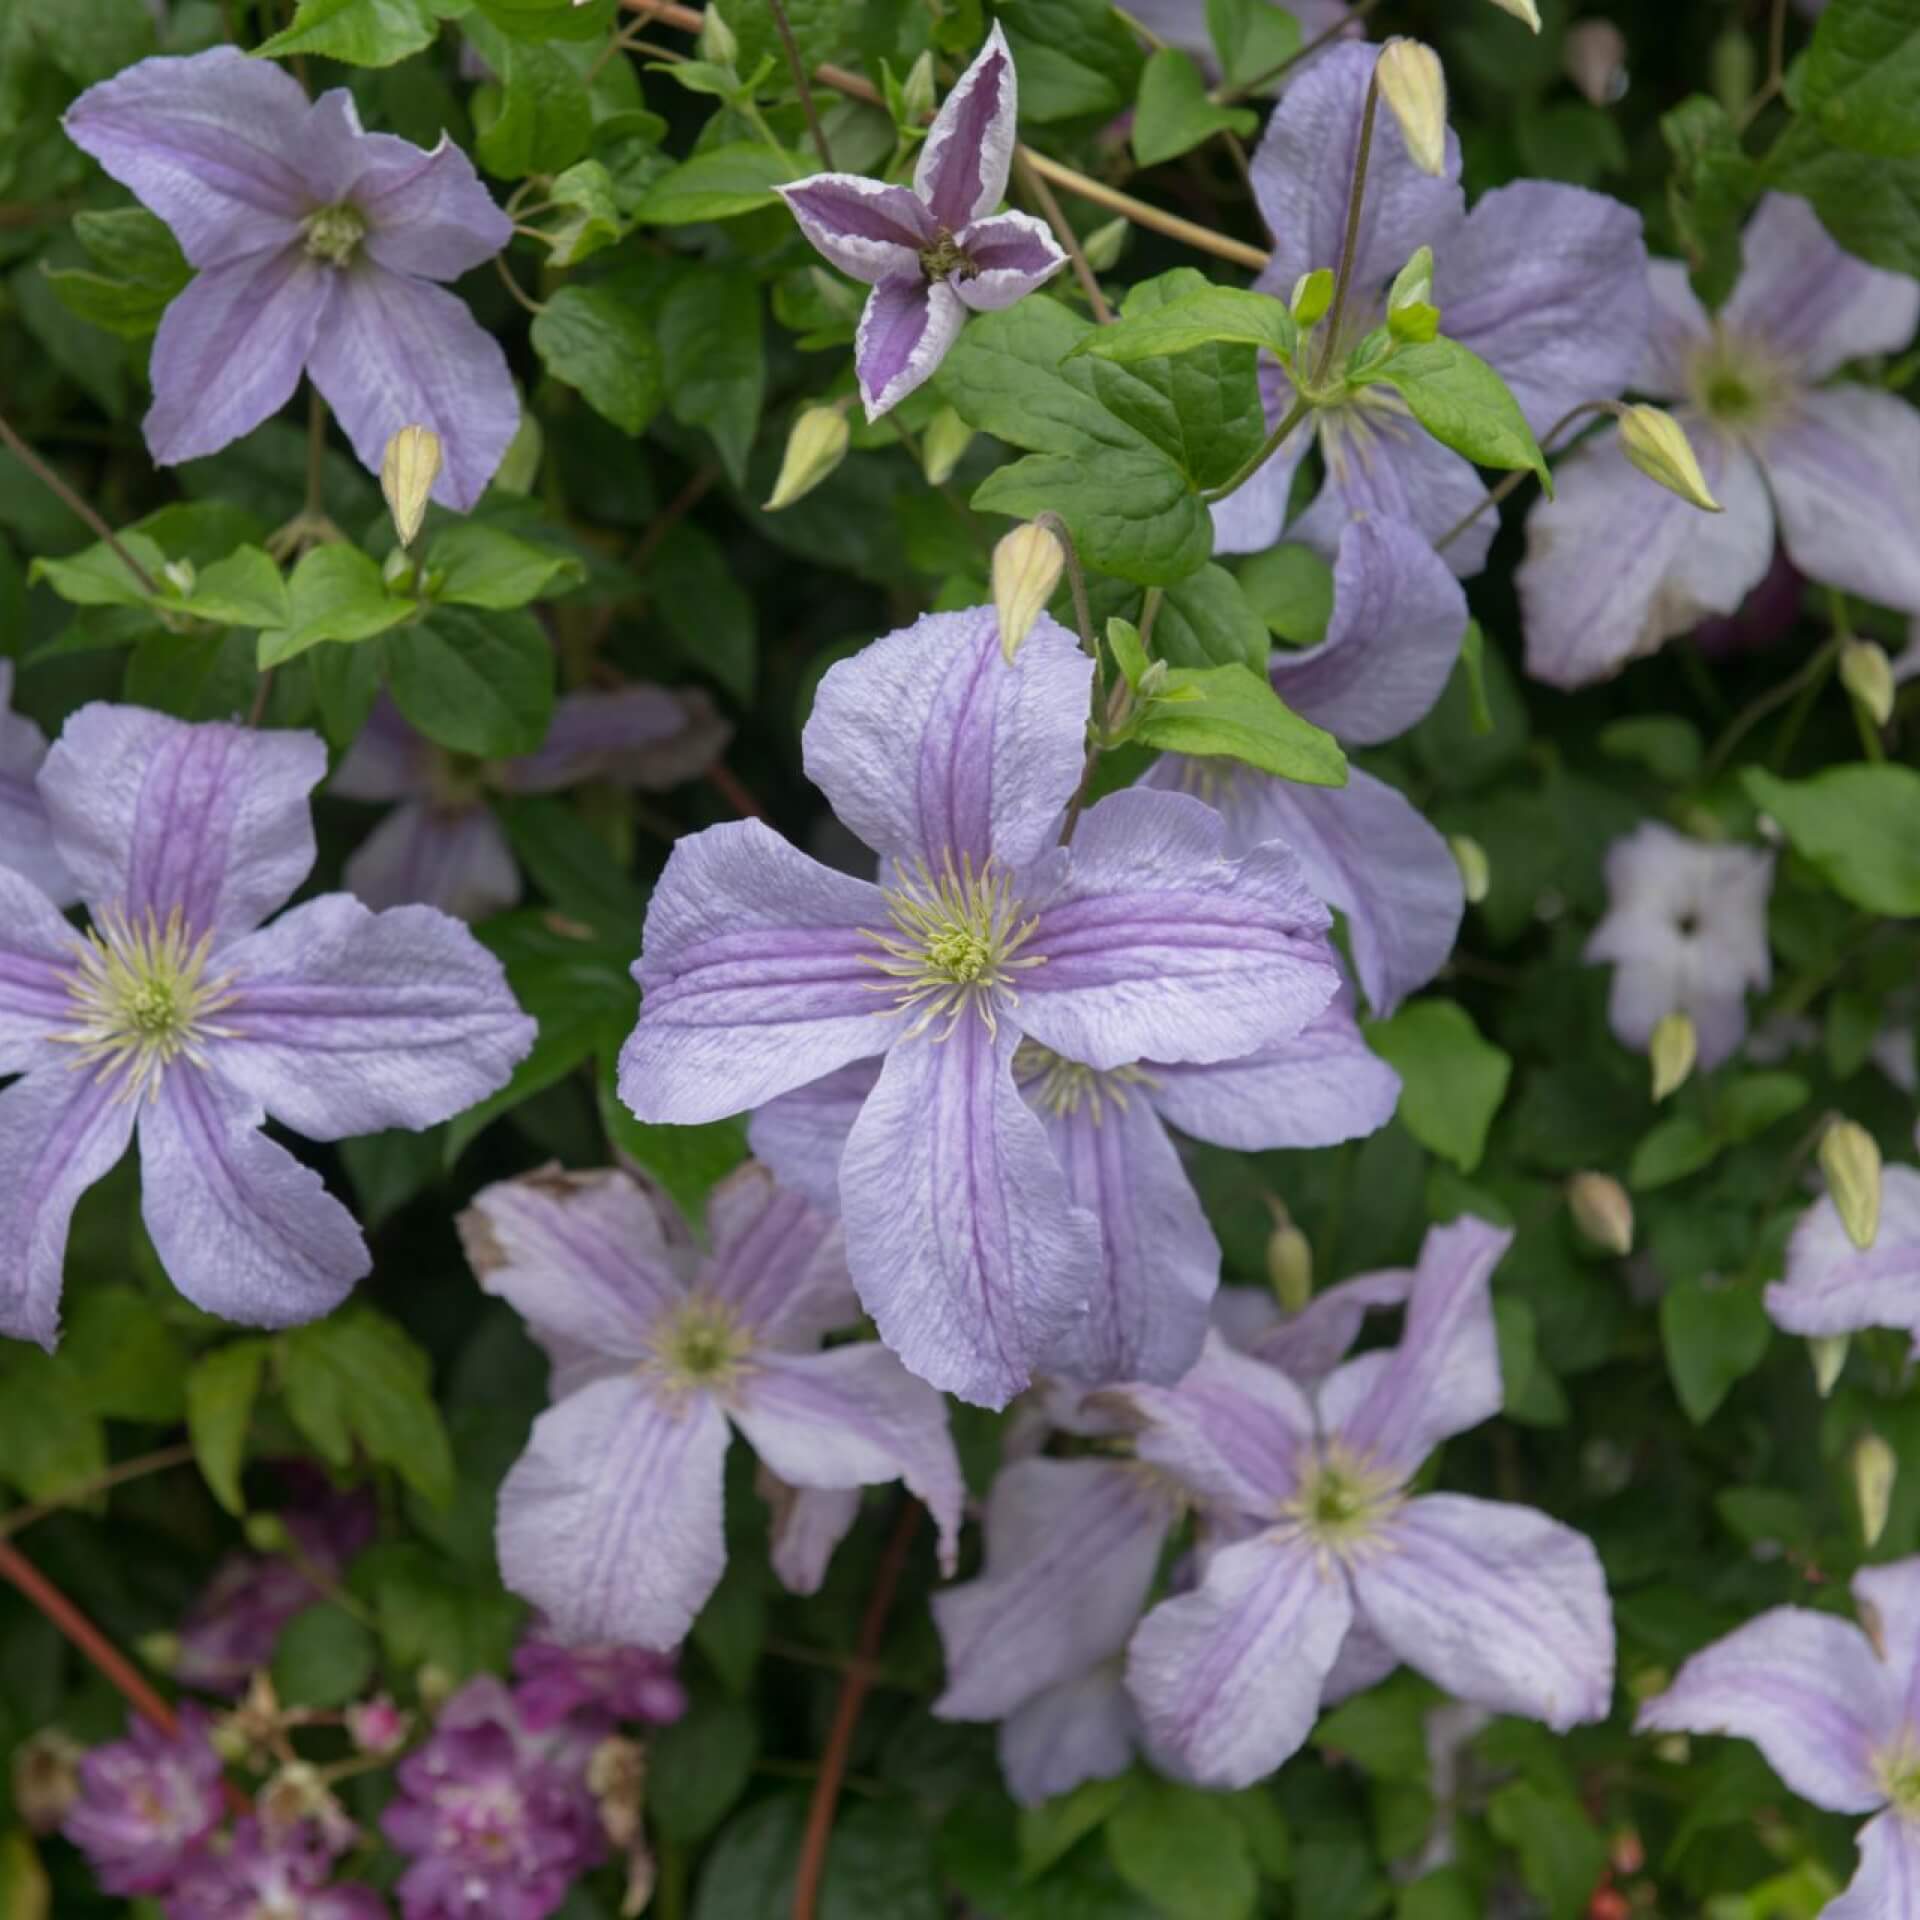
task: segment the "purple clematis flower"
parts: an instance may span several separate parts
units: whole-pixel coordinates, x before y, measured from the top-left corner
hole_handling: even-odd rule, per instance
[[[1487,193],[1468,215],[1461,191],[1459,146],[1449,131],[1444,177],[1421,173],[1384,114],[1375,132],[1362,202],[1353,286],[1327,378],[1383,316],[1387,285],[1419,246],[1433,249],[1435,292],[1445,332],[1500,372],[1537,435],[1582,401],[1613,397],[1625,388],[1638,365],[1650,318],[1640,217],[1617,199],[1562,184],[1522,180]],[[1426,435],[1392,392],[1376,384],[1313,414],[1247,485],[1214,508],[1215,546],[1221,552],[1264,550],[1282,531],[1295,470],[1317,437],[1327,476],[1319,494],[1291,531],[1331,557],[1344,524],[1356,515],[1405,521],[1436,541],[1484,501],[1487,491],[1470,463]],[[1318,57],[1286,90],[1251,164],[1255,195],[1275,241],[1274,256],[1255,284],[1285,300],[1300,275],[1315,269],[1336,270],[1341,256],[1358,134],[1378,48],[1340,42]],[[1463,577],[1482,567],[1496,527],[1485,513],[1446,547],[1446,560]],[[1263,399],[1272,425],[1293,405],[1294,391],[1276,362],[1262,368]],[[1322,347],[1318,328],[1302,339],[1301,362],[1317,370]]]
[[[1920,1910],[1920,1558],[1856,1572],[1851,1584],[1861,1625],[1793,1606],[1772,1609],[1685,1661],[1671,1687],[1640,1708],[1637,1730],[1721,1734],[1751,1740],[1794,1794],[1829,1812],[1874,1815],[1859,1832],[1859,1867],[1847,1890],[1821,1910],[1823,1920],[1902,1920]]]
[[[163,1902],[166,1920],[357,1920],[386,1920],[389,1908],[369,1886],[351,1884],[329,1885],[334,1851],[310,1824],[271,1836],[255,1818],[238,1822],[230,1846],[200,1855]]]
[[[1907,1331],[1920,1355],[1920,1169],[1890,1164],[1883,1169],[1878,1230],[1871,1248],[1858,1249],[1844,1229],[1832,1196],[1824,1196],[1801,1217],[1787,1246],[1784,1279],[1769,1285],[1764,1298],[1768,1316],[1784,1330],[1809,1337],[1832,1337],[1881,1326]]]
[[[284,1327],[337,1306],[371,1263],[357,1223],[311,1171],[259,1130],[267,1115],[313,1140],[436,1124],[498,1090],[531,1047],[536,1029],[515,1004],[499,964],[457,923],[425,907],[375,915],[343,894],[317,898],[260,927],[306,876],[316,854],[307,797],[326,767],[324,743],[311,734],[187,724],[147,710],[94,704],[73,715],[38,776],[56,847],[88,907],[92,930],[82,937],[29,882],[0,869],[0,1073],[21,1075],[0,1098],[0,1335],[54,1344],[67,1228],[80,1194],[109,1171],[138,1131],[145,1221],[160,1260],[181,1291],[205,1310],[249,1324]]]
[[[14,668],[12,660],[0,658],[0,866],[23,876],[58,906],[69,906],[78,896],[54,845],[51,830],[34,781],[48,749],[44,734],[33,722],[10,711]]]
[[[131,1719],[126,1738],[89,1751],[79,1765],[79,1793],[64,1822],[65,1836],[84,1852],[104,1892],[132,1896],[167,1891],[202,1849],[222,1817],[221,1762],[208,1737],[208,1719],[195,1708],[181,1711],[178,1735],[170,1737],[140,1718]]]
[[[1853,382],[1823,383],[1851,358],[1903,348],[1920,318],[1920,282],[1868,266],[1839,248],[1805,200],[1769,194],[1745,227],[1743,273],[1723,309],[1710,319],[1691,292],[1685,266],[1659,259],[1649,267],[1655,317],[1635,386],[1655,399],[1672,400],[1722,514],[1703,514],[1634,471],[1612,431],[1596,436],[1556,469],[1556,499],[1538,502],[1528,516],[1528,556],[1517,572],[1530,674],[1568,688],[1605,678],[1709,614],[1731,614],[1770,569],[1776,532],[1799,573],[1906,612],[1920,612],[1920,414],[1903,398]]]
[[[1227,859],[1219,815],[1186,796],[1128,790],[1087,811],[1069,848],[1053,844],[1081,774],[1092,665],[1065,629],[1043,616],[1008,667],[991,609],[927,616],[828,671],[804,735],[806,766],[839,815],[883,860],[879,886],[819,866],[755,821],[726,824],[679,841],[651,901],[638,973],[645,993],[639,1022],[621,1057],[620,1095],[644,1119],[685,1125],[756,1107],[858,1060],[885,1054],[878,1081],[853,1120],[838,1176],[852,1278],[882,1337],[922,1379],[983,1404],[1004,1405],[1085,1312],[1101,1284],[1100,1226],[1074,1197],[1014,1074],[1021,1042],[1102,1073],[1150,1061],[1168,1068],[1232,1062],[1296,1037],[1327,1007],[1339,983],[1320,907],[1287,849],[1270,845]]]
[[[517,429],[520,409],[502,350],[457,298],[439,286],[496,256],[513,232],[461,149],[445,136],[430,153],[394,136],[363,133],[351,95],[338,89],[311,103],[294,79],[273,64],[223,46],[187,58],[148,58],[84,92],[63,119],[67,134],[171,228],[198,276],[164,314],[151,355],[154,403],[143,425],[153,459],[165,466],[213,453],[260,424],[288,402],[304,368],[339,418],[364,466],[377,474],[388,437],[408,423],[432,427],[445,450],[434,498],[461,511],[477,502]]]
[[[503,1578],[544,1610],[552,1632],[564,1642],[676,1648],[725,1569],[722,1486],[730,1420],[783,1479],[796,1486],[841,1490],[901,1478],[932,1510],[950,1563],[964,1490],[940,1398],[873,1342],[815,1351],[823,1334],[857,1320],[837,1230],[798,1195],[780,1192],[765,1169],[750,1164],[715,1187],[708,1206],[710,1256],[676,1243],[649,1192],[625,1173],[538,1173],[485,1189],[459,1224],[480,1284],[512,1303],[554,1361],[553,1401],[500,1491],[498,1546]]]
[[[1465,1701],[1541,1719],[1557,1730],[1606,1715],[1613,1677],[1613,1637],[1603,1572],[1586,1539],[1534,1510],[1447,1494],[1409,1495],[1408,1484],[1440,1441],[1496,1413],[1503,1397],[1488,1282],[1512,1236],[1469,1218],[1429,1233],[1411,1289],[1401,1345],[1349,1361],[1328,1375],[1310,1398],[1280,1371],[1213,1336],[1196,1370],[1176,1388],[1128,1387],[1099,1397],[1139,1423],[1138,1454],[1248,1531],[1209,1555],[1198,1587],[1156,1606],[1131,1639],[1126,1677],[1157,1760],[1205,1786],[1242,1787],[1272,1771],[1303,1743],[1330,1683],[1341,1692],[1372,1683],[1403,1661]]]
[[[614,1719],[662,1724],[678,1720],[687,1708],[687,1694],[676,1673],[674,1656],[650,1649],[609,1645],[569,1647],[553,1638],[544,1622],[539,1622],[514,1650],[515,1700],[524,1723],[535,1732],[546,1731],[580,1709],[591,1708]]]
[[[1003,310],[1035,290],[1067,263],[1044,223],[1022,213],[993,214],[1005,193],[1016,137],[1016,74],[1004,34],[996,23],[978,57],[959,79],[928,130],[910,189],[851,174],[821,174],[779,189],[808,240],[836,267],[871,288],[855,344],[856,369],[867,416],[876,419],[930,378],[957,337],[969,311]]]
[[[1700,843],[1651,820],[1610,845],[1605,859],[1610,908],[1587,942],[1584,958],[1615,963],[1609,999],[1609,1024],[1622,1045],[1644,1051],[1660,1018],[1676,1012],[1688,1014],[1696,1028],[1699,1067],[1708,1071],[1734,1055],[1746,1033],[1745,992],[1766,989],[1770,979],[1767,912],[1773,874],[1773,854],[1757,848]]]
[[[696,776],[713,762],[732,732],[704,695],[639,684],[612,691],[582,691],[561,698],[540,751],[507,762],[480,762],[440,749],[411,728],[388,699],[378,703],[334,774],[328,791],[352,800],[399,803],[348,860],[343,876],[350,891],[375,909],[418,901],[471,921],[515,905],[521,897],[521,876],[506,835],[488,805],[489,794],[546,794],[602,778],[640,790],[661,790]]]

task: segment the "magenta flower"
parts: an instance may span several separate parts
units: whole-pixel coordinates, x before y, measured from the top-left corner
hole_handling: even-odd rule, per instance
[[[1831,1195],[1824,1196],[1801,1217],[1787,1246],[1783,1279],[1767,1287],[1764,1300],[1768,1316],[1784,1330],[1809,1337],[1833,1337],[1882,1326],[1907,1332],[1920,1355],[1920,1169],[1890,1164],[1883,1169],[1878,1229],[1872,1246],[1861,1250],[1846,1233]]]
[[[329,1885],[334,1852],[314,1827],[305,1824],[271,1837],[256,1819],[248,1818],[238,1822],[230,1845],[201,1853],[163,1901],[166,1920],[283,1920],[385,1920],[389,1910],[372,1888],[351,1884]]]
[[[374,915],[344,894],[319,897],[260,927],[305,878],[316,855],[307,797],[325,769],[325,748],[315,735],[184,723],[147,710],[94,704],[73,715],[38,776],[56,847],[90,911],[92,930],[82,937],[29,882],[0,869],[0,1073],[21,1075],[0,1097],[0,1335],[54,1344],[68,1223],[80,1194],[107,1173],[138,1132],[144,1220],[162,1264],[184,1294],[205,1310],[253,1325],[287,1326],[328,1312],[369,1268],[358,1224],[312,1171],[259,1130],[268,1116],[313,1140],[433,1125],[498,1090],[534,1041],[496,962],[461,925],[425,907]]]
[[[126,1738],[89,1751],[79,1765],[79,1795],[63,1823],[65,1836],[84,1852],[104,1892],[131,1897],[169,1890],[207,1841],[222,1817],[221,1762],[208,1738],[206,1716],[191,1707],[181,1713],[178,1735],[170,1737],[137,1716],[130,1721]]]
[[[224,46],[186,58],[148,58],[84,92],[63,119],[67,134],[171,228],[198,276],[165,312],[150,361],[155,400],[144,424],[151,456],[164,466],[217,452],[285,405],[305,369],[344,426],[362,463],[377,474],[387,438],[408,423],[432,427],[445,449],[434,497],[462,511],[478,500],[518,427],[519,407],[503,352],[458,299],[440,286],[494,257],[513,232],[460,148],[445,136],[430,153],[391,135],[363,133],[351,95],[338,89],[313,102],[279,67]]]
[[[1772,1609],[1685,1661],[1670,1688],[1641,1707],[1637,1729],[1725,1735],[1753,1741],[1791,1792],[1829,1812],[1874,1815],[1859,1832],[1859,1869],[1843,1894],[1821,1909],[1823,1920],[1900,1920],[1920,1909],[1920,1558],[1859,1570],[1851,1582],[1861,1625],[1793,1606]]]
[[[1294,856],[1276,844],[1228,859],[1219,815],[1187,796],[1134,790],[1111,795],[1084,814],[1070,847],[1054,844],[1081,773],[1093,665],[1060,625],[1042,616],[1011,666],[1002,661],[992,610],[929,615],[829,670],[803,737],[808,770],[843,819],[882,859],[882,885],[851,878],[806,858],[757,821],[726,824],[679,841],[651,901],[638,974],[645,992],[639,1022],[621,1057],[620,1095],[642,1119],[686,1125],[757,1107],[861,1059],[886,1056],[848,1134],[838,1180],[851,1277],[882,1338],[920,1378],[984,1404],[1005,1405],[1086,1311],[1101,1285],[1100,1225],[1075,1199],[1014,1074],[1021,1043],[1102,1073],[1152,1061],[1167,1069],[1235,1061],[1299,1036],[1338,988],[1325,911],[1309,894]]]
[[[545,1622],[540,1620],[514,1650],[515,1700],[523,1722],[535,1732],[548,1730],[582,1708],[590,1708],[615,1720],[662,1724],[677,1720],[686,1710],[687,1695],[676,1673],[674,1655],[640,1647],[608,1645],[569,1647],[552,1638]]]
[[[1769,194],[1746,224],[1742,274],[1725,306],[1711,319],[1694,298],[1682,263],[1657,259],[1649,269],[1655,316],[1645,358],[1633,384],[1656,399],[1673,400],[1722,514],[1706,515],[1648,481],[1629,465],[1613,430],[1596,437],[1557,468],[1555,500],[1538,502],[1528,516],[1528,556],[1517,572],[1530,674],[1566,688],[1605,678],[1707,615],[1733,613],[1774,562],[1775,531],[1800,574],[1909,613],[1920,611],[1920,410],[1892,393],[1831,377],[1849,360],[1905,347],[1920,316],[1920,282],[1866,265],[1837,246],[1806,201]]]
[[[553,1401],[500,1490],[497,1540],[505,1582],[543,1609],[555,1637],[567,1643],[674,1649],[724,1571],[723,1476],[731,1422],[782,1479],[796,1487],[844,1490],[901,1478],[932,1510],[950,1566],[964,1491],[941,1400],[879,1345],[866,1341],[816,1351],[823,1334],[857,1320],[838,1232],[799,1196],[779,1191],[764,1168],[748,1165],[713,1189],[707,1219],[710,1253],[700,1257],[639,1183],[623,1173],[570,1174],[551,1169],[484,1189],[459,1225],[480,1284],[509,1301],[553,1359]]]
[[[70,905],[77,896],[53,843],[51,830],[34,781],[48,749],[45,737],[34,723],[10,710],[14,668],[12,660],[0,658],[0,865],[23,876],[58,906]]]
[[[968,312],[1005,309],[1042,285],[1067,262],[1044,223],[1022,213],[993,214],[1004,196],[1016,139],[1016,80],[1013,59],[997,23],[978,57],[959,79],[927,132],[911,190],[851,174],[821,174],[780,190],[807,238],[834,266],[871,288],[854,346],[856,369],[867,416],[876,419],[928,379],[957,338]]]

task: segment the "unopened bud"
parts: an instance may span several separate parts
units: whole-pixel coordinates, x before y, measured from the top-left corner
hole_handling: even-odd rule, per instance
[[[1857,1441],[1850,1454],[1849,1465],[1864,1543],[1869,1549],[1876,1545],[1885,1531],[1897,1474],[1897,1457],[1888,1442],[1876,1433],[1867,1433]]]
[[[1695,508],[1716,513],[1724,510],[1711,493],[1686,434],[1670,414],[1648,404],[1630,404],[1618,408],[1622,449],[1631,463],[1645,475]]]
[[[1423,245],[1411,256],[1392,282],[1388,297],[1389,312],[1401,307],[1430,302],[1432,298],[1434,261],[1431,248]]]
[[[1681,1011],[1662,1016],[1652,1032],[1649,1048],[1652,1099],[1657,1104],[1679,1088],[1691,1074],[1697,1059],[1698,1041],[1697,1031],[1690,1017]]]
[[[260,1554],[273,1554],[285,1552],[290,1543],[290,1535],[285,1524],[277,1514],[261,1512],[249,1515],[243,1525],[243,1533],[250,1547]]]
[[[603,1831],[614,1848],[625,1850],[638,1839],[641,1831],[646,1773],[646,1752],[638,1742],[617,1734],[603,1739],[589,1756],[585,1782],[598,1803]]]
[[[1102,225],[1088,234],[1083,241],[1082,250],[1089,267],[1097,273],[1110,271],[1119,263],[1131,224],[1122,216]]]
[[[1851,1242],[1863,1251],[1872,1247],[1877,1235],[1881,1207],[1882,1165],[1879,1147],[1871,1134],[1856,1122],[1839,1117],[1825,1131],[1819,1149],[1819,1162],[1838,1217]]]
[[[1601,108],[1617,102],[1626,91],[1628,75],[1626,70],[1627,44],[1624,35],[1610,19],[1590,18],[1580,21],[1568,30],[1563,45],[1563,63],[1568,77],[1590,104]]]
[[[1807,1346],[1818,1395],[1823,1399],[1829,1397],[1844,1367],[1850,1346],[1851,1335],[1842,1334],[1831,1336],[1817,1336],[1809,1338]]]
[[[1541,21],[1535,0],[1493,0],[1494,5],[1522,21],[1537,35],[1541,30]]]
[[[794,504],[828,478],[846,456],[851,436],[843,410],[834,406],[815,406],[802,408],[791,428],[773,492],[764,504],[764,511],[779,511]]]
[[[197,577],[197,571],[191,559],[183,558],[165,563],[161,569],[162,577],[184,598],[193,592]]]
[[[402,548],[410,546],[419,533],[435,479],[441,470],[443,449],[439,436],[425,425],[402,426],[387,441],[381,464],[380,483]]]
[[[738,57],[739,47],[736,35],[726,21],[717,5],[709,4],[704,8],[697,40],[698,51],[702,59],[717,65],[731,66]]]
[[[1842,646],[1839,661],[1839,677],[1847,692],[1877,728],[1886,726],[1892,716],[1895,693],[1894,677],[1890,661],[1883,648],[1875,642],[1850,639]]]
[[[75,1739],[55,1727],[34,1732],[14,1752],[11,1765],[11,1785],[14,1808],[29,1830],[40,1835],[50,1834],[60,1826],[79,1792],[79,1764],[86,1749]]]
[[[934,112],[936,96],[936,80],[933,51],[929,48],[922,51],[909,69],[901,89],[903,110],[908,124],[917,124],[930,118]]]
[[[396,546],[387,555],[381,566],[382,581],[390,594],[404,594],[414,580],[415,566],[405,546]]]
[[[1133,692],[1142,700],[1152,698],[1165,684],[1170,671],[1167,661],[1163,658],[1155,658],[1149,662]]]
[[[433,1713],[453,1692],[457,1683],[454,1676],[444,1667],[434,1662],[426,1662],[417,1669],[414,1678],[415,1688],[423,1707]]]
[[[1424,43],[1399,35],[1384,42],[1374,71],[1379,93],[1398,121],[1409,153],[1419,171],[1435,176],[1443,175],[1446,168],[1447,98],[1444,72],[1438,54]]]
[[[1009,663],[1055,591],[1065,567],[1066,553],[1059,538],[1051,529],[1038,523],[1027,523],[1004,535],[992,552],[991,582],[1003,656]]]
[[[1290,309],[1297,324],[1303,329],[1312,327],[1326,314],[1331,305],[1334,292],[1334,275],[1330,269],[1318,268],[1300,276],[1294,286],[1290,300]]]
[[[412,1716],[396,1706],[389,1696],[383,1694],[352,1704],[345,1710],[344,1719],[347,1732],[357,1751],[367,1754],[382,1755],[396,1751],[405,1741],[410,1731]]]
[[[1468,904],[1479,904],[1485,900],[1490,889],[1491,874],[1488,856],[1478,840],[1463,834],[1450,835],[1448,844],[1461,874],[1464,896]]]
[[[1283,1310],[1289,1314],[1296,1314],[1305,1308],[1312,1296],[1313,1280],[1313,1259],[1311,1245],[1302,1231],[1294,1224],[1284,1203],[1270,1194],[1268,1202],[1274,1221],[1267,1243],[1266,1264],[1270,1287]]]
[[[974,437],[974,431],[952,407],[942,407],[930,420],[922,435],[921,446],[925,475],[931,485],[938,487],[950,479]]]
[[[158,1673],[171,1674],[177,1666],[181,1650],[180,1637],[171,1631],[156,1631],[139,1637],[134,1643],[135,1650],[144,1665]]]
[[[1635,1221],[1631,1200],[1618,1180],[1598,1171],[1583,1171],[1570,1178],[1566,1190],[1570,1211],[1580,1233],[1591,1242],[1622,1258],[1632,1251]]]

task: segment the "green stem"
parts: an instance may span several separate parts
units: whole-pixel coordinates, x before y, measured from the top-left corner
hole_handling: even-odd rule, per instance
[[[1323,343],[1314,379],[1316,386],[1325,380],[1335,352],[1356,260],[1360,217],[1379,98],[1377,64],[1367,91],[1356,151],[1341,253],[1337,271],[1333,304],[1327,319]]]
[[[1530,467],[1510,471],[1465,515],[1442,535],[1434,544],[1436,551],[1442,551],[1466,531],[1486,512],[1508,498],[1531,473]],[[1586,414],[1611,411],[1613,402],[1590,401],[1581,403],[1570,410],[1552,425],[1539,443],[1543,452],[1574,422]]]
[[[1276,452],[1312,409],[1311,403],[1304,399],[1296,399],[1294,405],[1253,456],[1221,486],[1202,494],[1203,501],[1211,506],[1229,497],[1247,483]]]
[[[1214,91],[1209,97],[1217,104],[1230,105],[1256,94],[1348,30],[1353,22],[1362,20],[1374,10],[1381,0],[1357,0],[1340,19],[1271,68],[1243,83]]]
[[[1736,715],[1713,746],[1702,769],[1701,784],[1709,782],[1722,768],[1739,742],[1766,716],[1799,694],[1815,689],[1835,660],[1844,641],[1844,635],[1835,635],[1816,652],[1799,671],[1758,697]]]
[[[114,553],[146,593],[158,594],[158,584],[119,539],[101,515],[64,480],[12,427],[4,416],[0,416],[0,443],[52,492]]]

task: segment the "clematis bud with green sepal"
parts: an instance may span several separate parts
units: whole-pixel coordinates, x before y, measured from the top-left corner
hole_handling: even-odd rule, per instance
[[[1675,419],[1663,410],[1643,403],[1617,406],[1622,450],[1633,466],[1668,491],[1703,511],[1718,513],[1724,510],[1709,488],[1688,437]]]
[[[831,405],[805,407],[798,413],[789,434],[773,492],[764,504],[763,511],[777,512],[798,502],[835,472],[849,449],[850,433],[843,408]]]
[[[1891,664],[1885,650],[1877,642],[1849,639],[1842,647],[1839,658],[1839,678],[1849,695],[1863,714],[1877,727],[1885,727],[1891,719],[1895,694],[1895,682]]]
[[[1698,1057],[1698,1033],[1692,1019],[1682,1011],[1664,1015],[1656,1025],[1650,1038],[1651,1096],[1656,1105],[1678,1089],[1692,1073]]]
[[[1066,553],[1058,536],[1049,528],[1035,521],[1014,529],[997,543],[991,561],[991,585],[1003,657],[1009,664],[1057,587],[1065,567]]]
[[[1856,1121],[1838,1117],[1826,1129],[1819,1148],[1819,1163],[1841,1224],[1854,1245],[1863,1251],[1872,1247],[1878,1234],[1882,1193],[1882,1163],[1879,1148],[1872,1135]]]
[[[1446,173],[1447,95],[1444,71],[1437,53],[1423,42],[1396,35],[1384,43],[1374,72],[1379,94],[1398,122],[1410,157],[1421,172],[1439,178]]]

